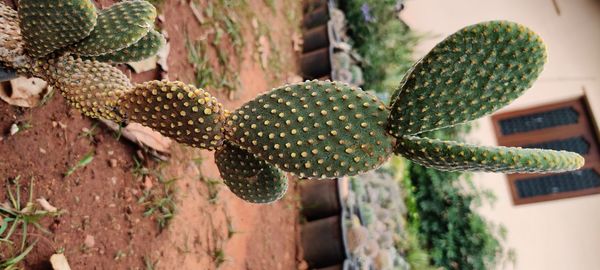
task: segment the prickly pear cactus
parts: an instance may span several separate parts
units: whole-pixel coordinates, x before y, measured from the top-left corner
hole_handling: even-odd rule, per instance
[[[216,151],[215,158],[226,184],[238,196],[253,203],[267,203],[281,198],[287,189],[286,172],[305,178],[327,178],[354,175],[377,168],[394,153],[404,156],[420,164],[444,170],[468,170],[502,172],[558,172],[577,169],[585,163],[581,156],[571,152],[501,147],[484,147],[419,137],[420,133],[477,119],[506,105],[523,93],[540,74],[546,59],[545,47],[539,36],[520,24],[501,21],[486,22],[464,28],[443,41],[409,71],[394,94],[389,108],[376,98],[359,89],[340,83],[325,81],[311,81],[280,87],[258,97],[231,113],[206,91],[180,82],[154,81],[133,85],[122,72],[104,61],[114,63],[139,60],[153,55],[164,42],[163,36],[152,30],[156,11],[149,3],[139,0],[124,1],[99,12],[98,18],[90,0],[21,0],[19,14],[0,2],[0,67],[43,78],[62,92],[71,105],[90,117],[103,118],[121,122],[136,121],[178,141],[191,146]]]
[[[18,12],[21,30],[26,46],[26,50],[32,57],[37,58],[45,56],[57,50],[79,41],[87,37],[94,28],[97,21],[97,15],[95,5],[89,0],[20,0]]]
[[[391,114],[389,118],[391,134],[397,137],[414,134],[470,121],[491,113],[505,106],[521,95],[525,90],[529,89],[541,72],[546,59],[545,45],[539,36],[524,26],[515,23],[503,21],[494,21],[469,26],[460,30],[440,43],[428,54],[406,75],[406,79],[394,95],[391,106]]]
[[[215,152],[215,160],[224,181],[230,190],[239,197],[249,202],[256,203],[271,203],[283,197],[288,188],[287,179],[283,172],[272,165],[256,157],[252,154],[230,143],[225,143],[223,148]]]
[[[98,17],[98,21],[92,32],[83,40],[71,46],[71,51],[76,54],[83,56],[96,56],[111,53],[128,47],[134,44],[144,37],[153,27],[155,19],[157,15],[156,10],[153,5],[145,1],[139,0],[128,0],[116,4],[100,12]]]
[[[378,99],[357,88],[341,83],[321,81],[310,81],[277,88],[256,98],[232,113],[227,126],[227,139],[268,162],[274,164],[281,169],[301,177],[328,178],[353,175],[376,168],[388,159],[392,151],[392,139],[387,133],[386,128],[389,111]]]

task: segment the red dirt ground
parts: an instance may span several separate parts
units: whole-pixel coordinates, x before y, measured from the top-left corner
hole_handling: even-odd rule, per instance
[[[0,152],[3,156],[0,166],[1,185],[18,176],[25,187],[33,178],[35,198],[44,197],[53,205],[66,212],[58,217],[45,220],[41,223],[53,233],[48,235],[36,230],[29,241],[39,240],[23,266],[27,269],[51,269],[47,259],[57,251],[63,249],[72,269],[146,269],[144,258],[159,262],[155,269],[296,269],[298,260],[297,238],[298,229],[297,191],[293,183],[284,199],[271,205],[255,205],[246,203],[238,199],[222,185],[216,203],[209,202],[209,191],[203,179],[218,179],[219,175],[211,153],[178,145],[173,146],[171,158],[161,171],[168,177],[177,178],[176,214],[166,229],[159,233],[155,219],[143,216],[146,207],[136,202],[151,182],[153,188],[160,188],[155,178],[139,179],[131,172],[135,165],[133,158],[139,153],[134,145],[122,139],[117,139],[114,133],[99,125],[93,139],[80,134],[84,128],[90,129],[96,122],[68,108],[63,98],[57,94],[50,102],[40,108],[22,109],[0,102]],[[186,1],[168,0],[163,8],[164,20],[163,28],[168,32],[171,49],[169,59],[169,78],[193,83],[193,66],[187,60],[186,37],[193,39],[203,34]],[[250,5],[258,20],[267,20],[272,36],[282,52],[283,74],[295,71],[296,63],[292,49],[291,37],[295,28],[285,17],[291,9],[299,13],[300,9],[296,1],[277,1],[277,11],[275,15],[261,0],[251,0]],[[224,93],[214,93],[230,110],[273,86],[272,77],[252,58],[254,46],[246,46],[239,74],[243,87],[236,92],[235,100],[229,100]],[[94,151],[94,159],[90,164],[67,177],[63,174],[85,155]],[[31,124],[30,128],[11,136],[7,135],[14,122]],[[246,24],[243,33],[248,42],[254,41],[253,32]],[[133,77],[136,81],[154,76],[156,71]],[[95,239],[93,247],[86,247],[84,240],[90,236]],[[146,158],[145,164],[151,168],[157,168],[157,163]],[[220,250],[225,260],[222,264],[215,261]],[[204,160],[200,165],[191,159],[200,157]],[[227,229],[232,227],[236,233],[229,237]],[[108,6],[112,1],[101,1],[100,6]],[[6,192],[0,192],[0,201],[4,201]],[[204,0],[199,7],[207,5]]]

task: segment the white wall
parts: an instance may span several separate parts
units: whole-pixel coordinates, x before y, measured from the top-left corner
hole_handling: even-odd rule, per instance
[[[514,21],[526,25],[542,36],[548,47],[549,61],[534,88],[502,111],[511,110],[578,97],[585,94],[591,102],[596,121],[600,121],[600,0],[556,0],[562,14],[558,15],[551,0],[413,0],[407,2],[401,17],[416,31],[429,34],[430,38],[423,41],[418,48],[417,58],[422,56],[438,42],[446,36],[467,25],[483,21],[500,19]],[[600,269],[600,195],[596,195],[548,202],[517,206],[513,205],[506,178],[499,174],[477,174],[475,180],[480,186],[493,190],[499,199],[494,208],[484,207],[479,211],[489,219],[504,224],[509,231],[508,245],[516,250],[518,258],[516,269],[534,270],[573,269],[581,270]],[[471,136],[472,141],[482,144],[493,145],[497,144],[489,117],[477,121],[478,128]]]

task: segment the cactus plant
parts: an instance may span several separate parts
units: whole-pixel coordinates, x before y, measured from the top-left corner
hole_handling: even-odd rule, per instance
[[[476,170],[512,173],[517,172],[558,172],[577,169],[583,165],[583,158],[575,153],[534,149],[482,147],[435,140],[418,136],[423,132],[470,121],[491,113],[511,102],[528,89],[541,72],[546,59],[545,47],[539,36],[524,26],[512,22],[498,21],[480,23],[460,30],[443,41],[409,71],[388,106],[360,89],[341,83],[325,81],[310,81],[279,87],[254,99],[233,112],[227,110],[206,91],[179,82],[155,81],[134,85],[112,65],[98,61],[121,62],[151,55],[157,50],[163,38],[151,30],[156,11],[143,0],[130,0],[101,11],[91,32],[80,40],[49,40],[46,47],[33,38],[41,35],[31,23],[21,21],[22,28],[18,28],[19,20],[30,20],[28,15],[19,16],[7,6],[0,4],[0,63],[25,75],[41,77],[60,90],[72,105],[91,117],[104,118],[122,122],[134,121],[150,127],[184,144],[216,151],[216,161],[226,183],[235,194],[248,201],[258,203],[270,202],[282,197],[287,183],[284,171],[305,178],[327,178],[354,175],[377,168],[394,152],[418,163],[444,170]],[[27,9],[31,13],[44,11],[50,14],[65,12],[65,5],[76,3],[88,8],[91,0],[60,0],[41,6],[39,11],[33,5]],[[80,12],[76,17],[91,19],[90,10],[71,8],[67,12]],[[76,36],[69,32],[63,35]]]

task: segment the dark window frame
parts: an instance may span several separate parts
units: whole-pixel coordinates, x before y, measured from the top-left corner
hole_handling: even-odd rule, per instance
[[[595,124],[589,109],[589,104],[585,96],[580,98],[555,103],[502,113],[496,114],[491,117],[493,123],[494,129],[499,145],[508,146],[521,146],[555,140],[560,140],[580,136],[584,137],[590,145],[589,153],[584,156],[586,160],[584,167],[581,169],[591,168],[600,174],[600,144],[599,137],[596,133]],[[500,121],[521,116],[548,111],[566,107],[572,107],[579,115],[579,119],[577,123],[519,133],[504,135],[500,125]],[[516,181],[540,176],[540,174],[509,174],[507,176],[511,194],[514,204],[518,205],[557,200],[596,194],[600,194],[600,187],[568,192],[564,192],[527,198],[523,198],[519,197],[516,185]]]

